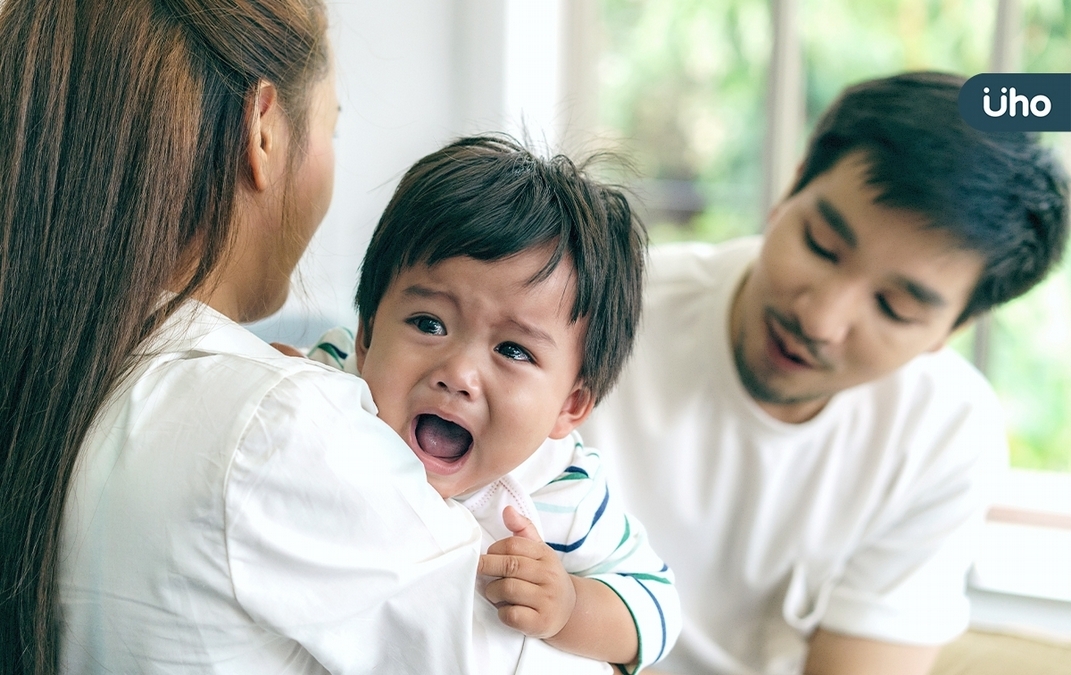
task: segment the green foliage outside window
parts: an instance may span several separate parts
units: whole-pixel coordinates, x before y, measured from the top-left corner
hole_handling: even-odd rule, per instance
[[[643,176],[663,180],[696,181],[709,207],[679,228],[667,223],[650,222],[654,234],[662,238],[699,238],[712,240],[756,231],[762,220],[758,208],[761,181],[762,123],[766,65],[771,44],[768,7],[764,1],[748,0],[703,1],[699,0],[662,1],[604,0],[603,22],[606,47],[600,65],[600,116],[608,132],[619,137]]]
[[[600,65],[600,117],[603,127],[636,161],[640,175],[658,180],[693,182],[706,207],[690,218],[649,222],[653,240],[694,239],[716,241],[761,230],[761,164],[767,70],[772,38],[768,0],[602,0],[604,47]],[[863,4],[841,0],[800,0],[798,20],[803,56],[807,131],[844,85],[908,69],[939,69],[971,74],[988,70],[996,8],[996,0],[871,0]],[[1071,471],[1071,268],[1064,266],[1039,288],[995,313],[989,375],[1007,410],[1013,466]],[[1071,66],[1071,0],[1024,0],[1023,5],[1023,68],[1031,72],[1066,72]],[[955,343],[969,355],[969,335],[958,337]],[[1050,138],[1050,142],[1071,148],[1067,134]]]

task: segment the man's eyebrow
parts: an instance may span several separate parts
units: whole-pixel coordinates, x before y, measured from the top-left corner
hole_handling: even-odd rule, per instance
[[[820,197],[817,202],[817,207],[828,224],[850,247],[855,248],[857,245],[857,238],[855,233],[841,214],[836,208],[825,199]]]
[[[922,304],[933,307],[941,307],[947,304],[946,299],[937,292],[926,286],[905,277],[898,277],[897,282],[905,291]]]

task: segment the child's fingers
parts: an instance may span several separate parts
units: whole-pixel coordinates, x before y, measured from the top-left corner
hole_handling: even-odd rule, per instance
[[[487,553],[501,555],[512,555],[535,559],[540,559],[553,554],[553,551],[542,542],[519,537],[509,537],[493,543],[488,549]]]
[[[508,626],[533,637],[544,638],[556,635],[567,622],[575,602],[575,598],[568,598],[554,592],[552,588],[512,578],[502,578],[489,583],[485,590],[485,597],[497,607],[500,620]]]
[[[530,540],[542,542],[542,539],[533,523],[527,518],[522,515],[512,506],[506,506],[503,511],[502,515],[504,524],[515,536]]]
[[[293,346],[284,343],[272,342],[271,346],[281,353],[288,356],[305,358],[305,354]]]
[[[498,615],[501,622],[511,628],[536,638],[549,637],[542,635],[539,629],[542,623],[540,614],[532,608],[520,605],[510,605],[506,604],[498,608]]]
[[[533,558],[521,555],[505,554],[498,554],[489,549],[488,554],[481,555],[478,564],[477,573],[488,576],[523,579],[537,583],[543,581],[546,575],[545,566]]]
[[[485,589],[484,594],[488,601],[497,606],[507,605],[515,605],[524,606],[536,610],[546,603],[546,592],[537,585],[528,581],[516,578],[504,577],[490,582]]]

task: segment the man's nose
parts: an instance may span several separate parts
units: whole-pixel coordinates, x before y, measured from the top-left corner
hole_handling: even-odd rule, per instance
[[[807,338],[821,344],[840,344],[848,337],[858,319],[866,298],[866,290],[862,283],[838,277],[830,277],[810,286],[797,299],[794,309],[802,330]]]

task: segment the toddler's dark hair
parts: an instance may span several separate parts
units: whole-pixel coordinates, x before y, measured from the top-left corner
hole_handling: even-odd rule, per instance
[[[363,261],[355,302],[366,340],[370,340],[376,311],[387,289],[402,271],[423,263],[430,266],[461,255],[482,261],[499,261],[530,249],[547,247],[551,252],[545,266],[531,279],[531,284],[543,281],[565,260],[574,267],[576,295],[569,320],[587,319],[579,378],[598,402],[612,388],[632,348],[639,321],[647,241],[646,232],[622,192],[594,180],[564,154],[541,159],[506,135],[486,135],[462,138],[420,160],[406,172],[378,224]]]

